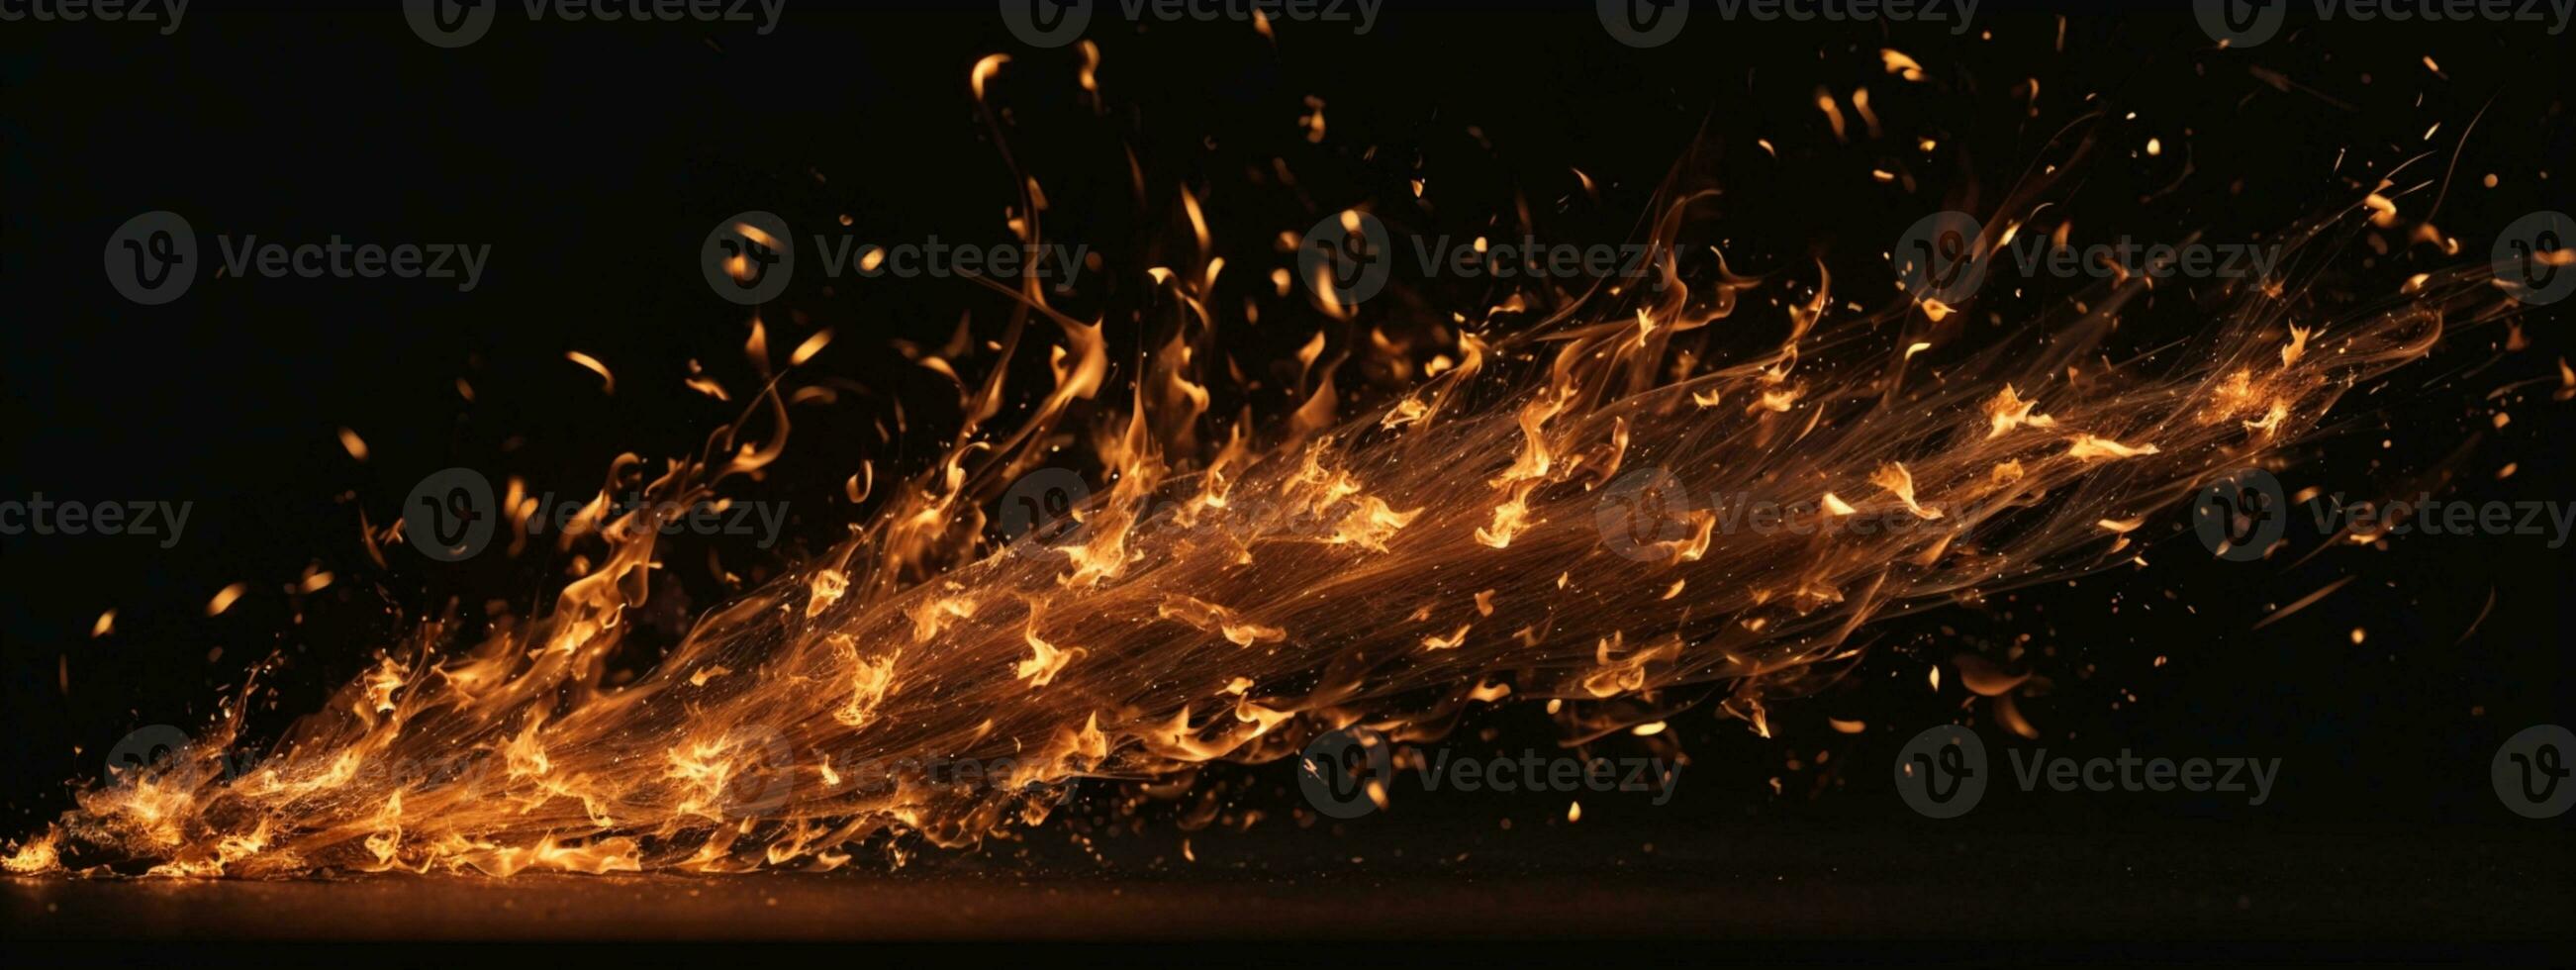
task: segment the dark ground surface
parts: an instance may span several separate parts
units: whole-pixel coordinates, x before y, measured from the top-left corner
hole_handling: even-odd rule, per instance
[[[70,956],[245,941],[572,940],[638,943],[691,940],[1023,942],[1372,939],[1399,945],[1471,940],[1659,939],[1710,957],[1779,960],[1881,956],[1971,960],[2141,955],[2276,959],[2561,962],[2569,953],[2576,889],[2562,827],[2536,822],[2531,828],[2444,829],[2395,840],[2380,832],[2106,831],[2081,835],[1943,831],[1939,826],[1857,833],[1782,827],[1703,832],[1646,848],[1622,830],[1563,828],[1457,856],[1458,835],[1430,837],[1395,824],[1340,834],[1289,830],[1195,839],[1196,863],[1179,858],[1177,833],[1137,837],[1089,862],[1027,861],[1014,852],[928,858],[900,869],[731,877],[663,876],[380,877],[270,882],[11,880],[0,882],[0,913],[13,940]]]

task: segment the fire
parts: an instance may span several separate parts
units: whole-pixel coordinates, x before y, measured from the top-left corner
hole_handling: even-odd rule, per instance
[[[1656,286],[1602,289],[1556,305],[1537,292],[1351,347],[1415,378],[1405,392],[1351,408],[1321,333],[1297,356],[1295,406],[1274,420],[1211,413],[1211,388],[1241,383],[1219,346],[1209,212],[1185,191],[1177,197],[1198,265],[1151,274],[1175,316],[1118,388],[1101,322],[1066,315],[1034,279],[1016,288],[983,377],[950,352],[916,359],[957,381],[964,425],[927,469],[880,491],[873,465],[850,474],[850,496],[886,495],[843,543],[706,616],[642,676],[612,681],[607,671],[649,589],[663,510],[717,498],[730,479],[755,475],[787,447],[791,409],[832,401],[797,378],[829,333],[810,337],[698,458],[656,465],[625,455],[611,474],[644,478],[655,501],[619,513],[604,490],[560,541],[598,544],[592,566],[540,613],[483,629],[432,621],[394,645],[252,767],[232,763],[252,689],[168,765],[78,793],[78,807],[6,860],[13,873],[130,862],[168,876],[271,876],[324,869],[482,872],[831,868],[900,838],[963,846],[1040,822],[1080,779],[1177,783],[1206,761],[1279,761],[1320,731],[1364,723],[1398,740],[1431,736],[1467,706],[1537,699],[1579,736],[1660,733],[1686,685],[1722,685],[1721,708],[1767,732],[1763,702],[1847,659],[1858,627],[1907,605],[2045,581],[2109,562],[2152,511],[2316,428],[2343,393],[2427,351],[2445,329],[2501,313],[2476,269],[2411,281],[2409,299],[2310,327],[2285,324],[2297,288],[2251,288],[2185,349],[2131,362],[2106,359],[2119,304],[2147,281],[2113,280],[2101,297],[2013,327],[1960,326],[1900,292],[1876,310],[1835,298],[1831,282],[1686,273],[1673,255],[1696,198],[1676,192],[1656,230]],[[1070,436],[1106,471],[1065,530],[996,540],[986,518],[1015,480],[1053,463]],[[1877,514],[1912,529],[1747,530],[1705,507],[1708,497],[1765,493],[1813,501],[1812,521]],[[1006,419],[1004,380],[1021,354],[1044,360],[1053,385]],[[1023,177],[1015,228],[1037,242],[1040,187]],[[969,76],[979,106],[1010,60],[996,54]],[[2017,227],[2046,194],[2039,186],[1988,221]],[[1075,402],[1098,400],[1105,418],[1071,429]],[[1670,479],[1668,506],[1626,483]],[[1891,49],[1887,71],[1915,81],[1920,67]],[[2369,220],[2398,219],[2393,201],[2372,194]],[[1816,103],[1846,137],[1836,99],[1820,91]],[[569,359],[613,383],[607,367],[576,351]],[[751,351],[768,372],[767,346],[755,320]],[[1360,312],[1318,296],[1325,317]]]

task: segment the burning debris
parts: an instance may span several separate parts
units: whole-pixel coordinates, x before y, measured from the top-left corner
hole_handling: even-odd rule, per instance
[[[1127,379],[1097,320],[1068,315],[1052,285],[984,283],[1015,298],[980,376],[959,346],[914,349],[916,363],[956,380],[964,422],[936,462],[905,481],[854,470],[847,490],[880,502],[839,546],[700,620],[640,678],[608,676],[654,567],[664,510],[698,508],[782,455],[796,409],[830,404],[797,370],[829,336],[811,338],[698,457],[644,473],[646,502],[606,504],[646,462],[631,455],[559,540],[598,543],[593,566],[536,615],[482,629],[427,622],[256,759],[234,759],[255,686],[167,764],[80,792],[78,807],[7,860],[11,872],[137,871],[198,877],[384,871],[829,869],[908,837],[959,847],[1043,821],[1081,779],[1114,779],[1184,793],[1202,764],[1290,759],[1317,733],[1359,725],[1399,742],[1440,736],[1471,706],[1542,699],[1576,738],[1621,732],[1671,745],[1666,718],[1703,702],[1760,725],[1765,699],[1801,691],[1855,656],[1854,631],[1893,614],[2125,563],[2140,528],[2217,475],[2262,463],[2315,430],[2343,394],[2431,350],[2446,330],[2503,314],[2485,266],[2418,276],[2384,301],[2340,310],[2311,302],[2303,280],[2269,275],[2237,290],[2186,344],[2123,358],[2110,341],[2123,307],[2155,281],[2122,274],[2041,318],[1988,327],[1942,296],[1918,291],[1869,310],[1840,297],[1824,264],[1808,278],[1734,276],[1708,236],[1710,196],[1674,185],[1640,251],[1657,254],[1649,276],[1562,294],[1538,288],[1400,328],[1317,334],[1298,357],[1291,405],[1266,416],[1212,405],[1248,394],[1225,351],[1216,280],[1273,258],[1285,293],[1295,255],[1212,253],[1206,211],[1182,190],[1195,251],[1184,264],[1151,269],[1160,331]],[[1076,462],[1057,447],[1068,436],[1100,471],[1061,517],[1002,540],[991,521],[1019,480]],[[2050,200],[2051,180],[2020,185],[1952,255],[1990,258]],[[2404,218],[2385,187],[2285,242],[2286,249]],[[1006,406],[1013,362],[1041,358],[1052,380],[1024,411]],[[1013,225],[1025,247],[1043,247],[1040,186],[1023,176]],[[1400,394],[1345,396],[1353,361],[1408,378]],[[1709,496],[1775,497],[1772,529],[1727,516]],[[1818,97],[1838,139],[1880,124],[1862,94],[1848,120],[1830,94]],[[1320,313],[1346,325],[1356,313],[1329,278],[1312,287]],[[993,57],[970,76],[978,105],[1007,60]],[[608,367],[577,351],[568,358],[614,388]],[[755,319],[750,352],[769,372],[767,336]],[[1913,59],[1885,51],[1889,72],[1919,78]],[[740,393],[693,376],[715,400]]]

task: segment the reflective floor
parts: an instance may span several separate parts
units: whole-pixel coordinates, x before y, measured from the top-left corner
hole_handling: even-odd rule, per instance
[[[1628,832],[1563,830],[1464,849],[1392,830],[1356,836],[1292,831],[1195,837],[1188,861],[1175,834],[1131,835],[1110,849],[1025,848],[820,874],[669,876],[373,877],[282,882],[0,880],[0,916],[13,940],[179,941],[240,939],[927,940],[1470,938],[1690,937],[1758,941],[2025,939],[2056,942],[2189,940],[2320,944],[2334,949],[2289,952],[2371,954],[2373,941],[2398,946],[2445,940],[2511,944],[2565,953],[2576,884],[2559,828],[2420,832],[2183,833],[1839,832],[1783,827],[1660,833],[1651,849]]]

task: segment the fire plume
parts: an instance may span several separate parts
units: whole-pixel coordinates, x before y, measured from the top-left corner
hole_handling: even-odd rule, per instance
[[[989,372],[959,386],[963,426],[927,469],[879,487],[874,466],[853,472],[881,502],[837,547],[707,615],[638,678],[606,676],[655,568],[658,502],[598,518],[596,564],[535,615],[481,629],[425,623],[251,764],[234,764],[250,690],[167,766],[79,792],[78,807],[7,860],[12,872],[50,872],[112,862],[171,876],[263,876],[315,872],[833,869],[868,847],[966,845],[1040,822],[1083,779],[1185,784],[1203,763],[1279,761],[1319,731],[1362,723],[1398,741],[1438,736],[1474,705],[1543,699],[1580,737],[1653,727],[1698,702],[1759,723],[1765,699],[1795,692],[1856,653],[1855,631],[1875,618],[2126,562],[2111,551],[2215,476],[2262,460],[2317,428],[2340,395],[2430,350],[2446,329],[2501,313],[2477,270],[2436,273],[2381,303],[2325,315],[2293,280],[2242,288],[2184,345],[2124,358],[2110,340],[2123,307],[2147,282],[2122,279],[2043,317],[1992,327],[1898,294],[1874,310],[1839,297],[1826,271],[1751,279],[1683,262],[1707,196],[1672,190],[1661,203],[1653,277],[1564,296],[1535,292],[1370,338],[1318,342],[1299,358],[1306,382],[1273,420],[1211,412],[1212,388],[1241,391],[1219,347],[1208,211],[1182,192],[1195,266],[1151,274],[1167,317],[1131,380],[1116,383],[1101,321],[1066,314],[1034,280],[1014,289]],[[819,336],[694,459],[663,464],[646,491],[686,506],[771,463],[786,446],[800,363]],[[1061,526],[1000,539],[987,521],[1015,480],[1054,464],[1080,401],[1101,412],[1074,431],[1103,473]],[[1375,399],[1336,392],[1335,368],[1363,353],[1422,377]],[[1006,417],[1008,361],[1043,358],[1053,386]],[[1792,499],[1782,528],[1752,528],[1710,499],[1742,495]],[[2309,239],[2394,215],[2375,195],[2305,230]],[[1037,183],[1020,178],[1022,237],[1039,240]],[[1988,222],[2018,225],[2046,194],[2035,186]],[[978,104],[1007,58],[974,67]],[[1854,515],[1903,527],[1832,528]],[[1354,312],[1318,295],[1325,318]]]

